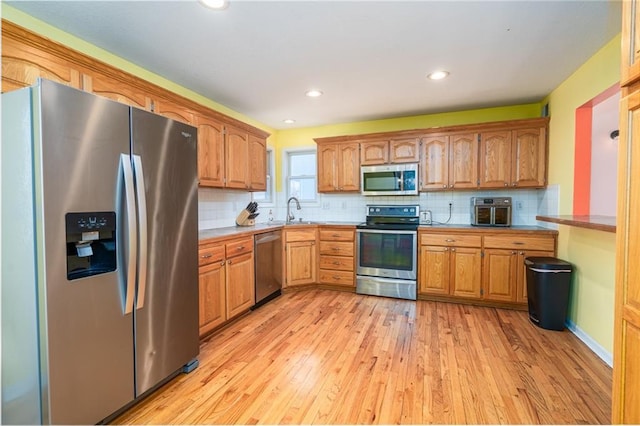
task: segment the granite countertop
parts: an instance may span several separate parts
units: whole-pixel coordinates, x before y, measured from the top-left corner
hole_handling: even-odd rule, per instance
[[[362,222],[338,221],[304,221],[293,224],[287,224],[283,221],[274,221],[269,223],[257,223],[252,226],[234,226],[219,228],[207,229],[199,230],[199,240],[201,241],[209,239],[240,236],[257,234],[267,232],[271,230],[287,227],[288,228],[292,228],[304,226],[315,226],[319,225],[332,226],[354,226],[359,224]]]
[[[535,225],[514,225],[507,227],[473,226],[469,224],[433,224],[429,225],[421,224],[419,227],[420,230],[439,229],[458,229],[488,231],[492,232],[525,231],[548,231],[553,233],[558,232],[552,229]]]
[[[293,228],[303,226],[315,226],[319,225],[330,226],[355,226],[363,222],[345,221],[308,221],[298,222],[294,224],[287,224],[283,221],[276,221],[268,223],[258,223],[252,226],[243,227],[237,226],[199,230],[199,241],[219,238],[249,236],[266,232],[272,230],[286,227]],[[472,226],[469,224],[438,224],[426,225],[420,224],[419,230],[460,229],[493,232],[544,231],[555,233],[558,231],[539,226],[519,225],[515,225],[508,227],[484,227]]]

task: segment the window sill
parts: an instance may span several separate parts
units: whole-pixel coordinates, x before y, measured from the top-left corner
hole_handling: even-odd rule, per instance
[[[616,217],[611,216],[571,215],[559,215],[557,216],[536,216],[536,220],[564,225],[615,233],[616,231]]]

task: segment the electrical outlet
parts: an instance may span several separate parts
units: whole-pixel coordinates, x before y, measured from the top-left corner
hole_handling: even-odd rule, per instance
[[[347,209],[347,203],[343,201],[341,205],[342,209],[345,210]]]
[[[330,203],[328,202],[323,202],[322,205],[322,209],[325,210],[329,210],[330,208]]]
[[[516,209],[518,210],[522,210],[523,208],[523,203],[521,201],[517,201],[516,204]]]

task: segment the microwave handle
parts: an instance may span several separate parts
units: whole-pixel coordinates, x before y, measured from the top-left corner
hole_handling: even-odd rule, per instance
[[[404,172],[401,172],[399,182],[400,180],[400,191],[404,191],[404,178],[405,180]]]

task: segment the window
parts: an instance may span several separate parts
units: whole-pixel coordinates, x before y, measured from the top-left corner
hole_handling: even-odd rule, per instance
[[[253,192],[253,200],[258,201],[263,205],[267,205],[274,204],[273,194],[275,192],[273,187],[275,179],[274,180],[273,171],[275,170],[273,150],[269,147],[266,152],[266,191],[262,192]]]
[[[287,198],[292,197],[296,197],[300,202],[307,203],[313,203],[317,202],[316,180],[316,150],[310,151],[290,151],[286,153],[287,159],[287,168],[288,172],[287,185]]]

